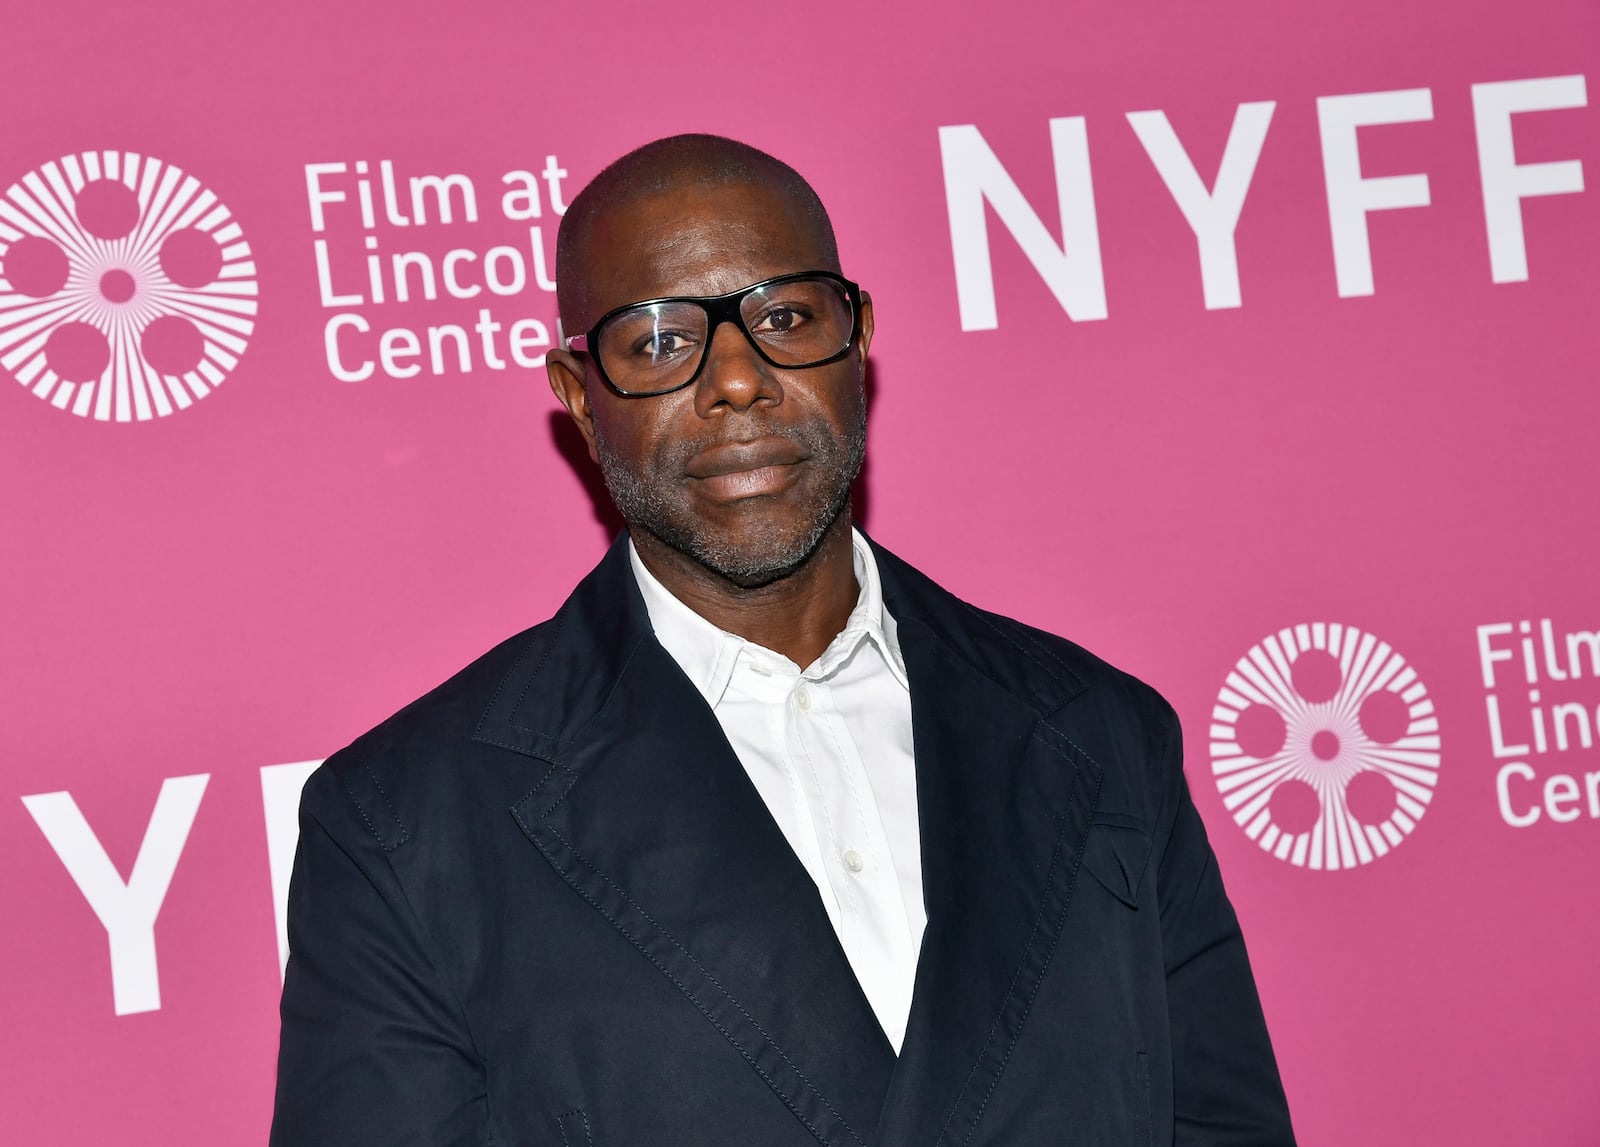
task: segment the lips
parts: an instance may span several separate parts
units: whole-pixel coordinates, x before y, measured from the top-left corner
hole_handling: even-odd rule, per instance
[[[795,442],[779,436],[769,436],[745,442],[728,443],[702,451],[689,460],[684,472],[707,492],[721,498],[751,497],[779,492],[796,478],[798,465],[807,460],[808,454]]]
[[[739,443],[730,443],[705,450],[690,459],[685,471],[691,478],[704,479],[724,476],[776,466],[789,466],[805,460],[806,455],[797,444],[785,438],[772,436]]]

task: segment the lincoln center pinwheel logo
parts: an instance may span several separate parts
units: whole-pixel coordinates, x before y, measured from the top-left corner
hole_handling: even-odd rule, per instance
[[[1416,827],[1434,794],[1440,762],[1440,729],[1426,688],[1402,656],[1373,635],[1350,626],[1318,622],[1283,629],[1251,648],[1228,675],[1213,710],[1210,747],[1213,774],[1225,805],[1249,837],[1274,856],[1300,867],[1334,870],[1370,863],[1400,844]]]
[[[256,270],[243,232],[216,195],[175,166],[129,152],[101,151],[71,155],[26,174],[0,198],[0,364],[16,381],[56,408],[101,421],[142,422],[188,408],[224,381],[246,348],[256,313]]]

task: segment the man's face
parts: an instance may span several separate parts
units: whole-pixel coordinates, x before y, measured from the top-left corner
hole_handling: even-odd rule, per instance
[[[736,325],[726,323],[713,332],[700,377],[685,389],[654,397],[620,397],[606,387],[588,356],[551,353],[550,383],[578,423],[623,519],[738,585],[755,587],[784,576],[805,562],[848,502],[850,485],[860,469],[865,443],[864,357],[872,330],[870,304],[863,304],[861,335],[853,352],[836,363],[799,370],[777,368],[763,361]],[[597,220],[590,234],[579,331],[615,307],[653,297],[720,295],[777,275],[827,267],[815,222],[776,189],[731,183],[712,187],[690,186],[648,197]]]

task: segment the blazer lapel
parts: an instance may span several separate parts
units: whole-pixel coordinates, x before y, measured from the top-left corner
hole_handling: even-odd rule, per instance
[[[873,1134],[895,1059],[832,931],[814,883],[786,842],[701,696],[653,636],[621,542],[563,609],[557,637],[513,672],[480,729],[481,738],[547,761],[542,781],[510,810],[525,834],[570,885],[678,988],[821,1144],[867,1144]]]
[[[880,1119],[877,1143],[885,1147],[967,1142],[1028,1018],[1030,1001],[1060,942],[1100,788],[1102,769],[1055,728],[1049,718],[1083,686],[1044,651],[1026,648],[1013,636],[879,549],[887,604],[895,617],[910,680],[927,928],[922,942],[907,1035]]]

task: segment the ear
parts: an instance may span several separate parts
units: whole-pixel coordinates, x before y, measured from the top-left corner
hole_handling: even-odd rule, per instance
[[[861,366],[864,371],[866,357],[874,331],[874,316],[872,300],[869,294],[863,290],[861,297],[860,333],[857,342]]]
[[[595,444],[593,415],[588,396],[587,363],[575,353],[562,349],[553,349],[547,352],[546,361],[547,375],[552,391],[565,408],[585,440],[591,460],[598,464],[599,460]]]

